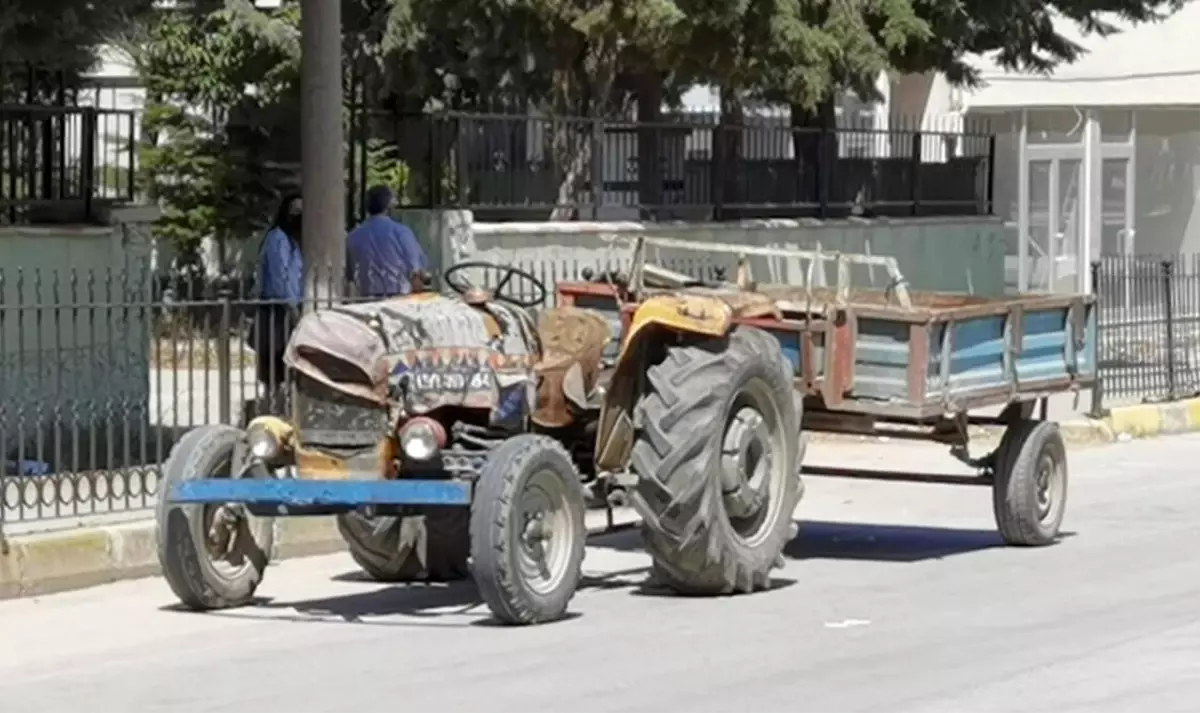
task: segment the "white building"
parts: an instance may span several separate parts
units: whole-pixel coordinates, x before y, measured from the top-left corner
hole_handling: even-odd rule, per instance
[[[936,116],[948,111],[992,116],[992,127],[998,132],[995,192],[996,211],[1014,227],[1009,259],[1009,284],[1020,289],[1068,291],[1090,288],[1089,262],[1103,255],[1171,255],[1200,252],[1200,53],[1193,44],[1200,25],[1200,4],[1191,3],[1163,22],[1128,28],[1116,35],[1084,38],[1067,22],[1062,29],[1090,51],[1076,63],[1058,68],[1052,76],[1007,73],[984,59],[977,60],[986,84],[968,93],[951,87],[941,77],[913,77],[898,93],[894,84],[891,111]]]

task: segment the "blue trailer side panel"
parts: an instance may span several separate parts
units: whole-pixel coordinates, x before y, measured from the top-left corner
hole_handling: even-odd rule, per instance
[[[886,401],[909,400],[908,367],[910,355],[910,323],[874,318],[860,318],[857,323],[857,335],[855,341],[855,356],[853,397]]]
[[[1039,384],[1072,378],[1093,378],[1096,371],[1094,352],[1096,334],[1094,305],[1080,304],[1073,309],[1083,309],[1082,344],[1076,344],[1072,306],[1020,310],[1008,314],[973,317],[935,324],[929,333],[929,364],[926,373],[927,399],[934,400],[953,399],[979,392],[1013,388],[1019,393],[1024,385],[1034,389]]]

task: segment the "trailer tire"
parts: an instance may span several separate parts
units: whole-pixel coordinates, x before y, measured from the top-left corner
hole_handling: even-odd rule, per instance
[[[742,326],[725,338],[706,339],[668,348],[666,359],[647,370],[648,387],[635,412],[639,429],[632,451],[632,466],[640,478],[631,501],[642,517],[645,541],[659,581],[682,595],[716,595],[751,592],[769,587],[771,570],[782,564],[782,549],[797,531],[792,514],[801,496],[800,463],[803,441],[800,436],[800,401],[796,399],[791,370],[776,339],[761,330]],[[754,487],[760,463],[764,464],[760,486]],[[746,475],[747,461],[756,467]]]
[[[444,582],[464,579],[468,574],[469,534],[469,516],[465,507],[422,507],[418,513],[404,515],[369,517],[353,512],[340,515],[336,518],[338,529],[352,557],[365,574],[376,581],[394,583],[415,581]]]
[[[581,581],[586,542],[586,511],[581,477],[571,456],[559,442],[544,435],[524,434],[508,439],[491,452],[477,480],[470,521],[472,573],[484,601],[498,622],[511,625],[544,624],[564,617]]]
[[[201,611],[241,606],[251,601],[269,563],[273,547],[273,518],[260,518],[244,512],[236,519],[227,550],[231,562],[215,555],[210,548],[211,517],[223,506],[200,504],[175,504],[167,501],[173,486],[180,482],[211,477],[230,477],[237,446],[245,433],[239,429],[224,425],[209,425],[190,430],[175,446],[164,464],[156,505],[156,529],[158,558],[165,579],[182,604],[189,609]]]
[[[993,510],[998,529],[1006,544],[1017,546],[1046,546],[1057,540],[1065,513],[1068,479],[1065,445],[1058,425],[1054,422],[1023,419],[1009,426],[1002,438],[996,459],[997,465],[993,487]]]

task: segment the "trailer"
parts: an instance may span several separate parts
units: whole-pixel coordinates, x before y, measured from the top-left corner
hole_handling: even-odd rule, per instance
[[[806,474],[991,486],[995,519],[1003,540],[1012,545],[1039,546],[1056,541],[1066,508],[1068,459],[1058,424],[1047,419],[1047,398],[1088,388],[1096,379],[1096,312],[1094,296],[1037,294],[992,298],[953,293],[911,291],[892,257],[695,242],[646,236],[635,240],[627,269],[583,282],[558,284],[559,302],[604,313],[624,340],[609,350],[622,356],[613,382],[632,385],[641,378],[633,367],[654,368],[656,344],[647,344],[638,360],[637,319],[647,301],[673,300],[679,321],[693,321],[690,332],[717,335],[745,328],[770,334],[786,362],[799,403],[801,430],[934,441],[948,445],[952,456],[977,470],[978,476],[961,478],[914,473],[812,469]],[[623,389],[634,393],[610,397],[598,434],[596,469],[619,471],[635,430],[632,410],[644,385]],[[978,458],[970,455],[971,426],[1003,426],[998,447]],[[784,275],[787,285],[758,284],[755,274]],[[661,265],[686,265],[691,275]]]

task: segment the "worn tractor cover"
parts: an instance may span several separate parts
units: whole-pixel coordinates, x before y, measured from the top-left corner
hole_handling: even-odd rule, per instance
[[[527,407],[533,400],[532,368],[538,357],[536,330],[529,316],[521,309],[493,301],[481,310],[454,298],[429,293],[370,303],[340,305],[310,313],[300,321],[291,338],[285,357],[288,365],[307,376],[346,393],[385,404],[402,406],[408,414],[424,413],[443,406],[459,406],[502,411],[510,393]]]

